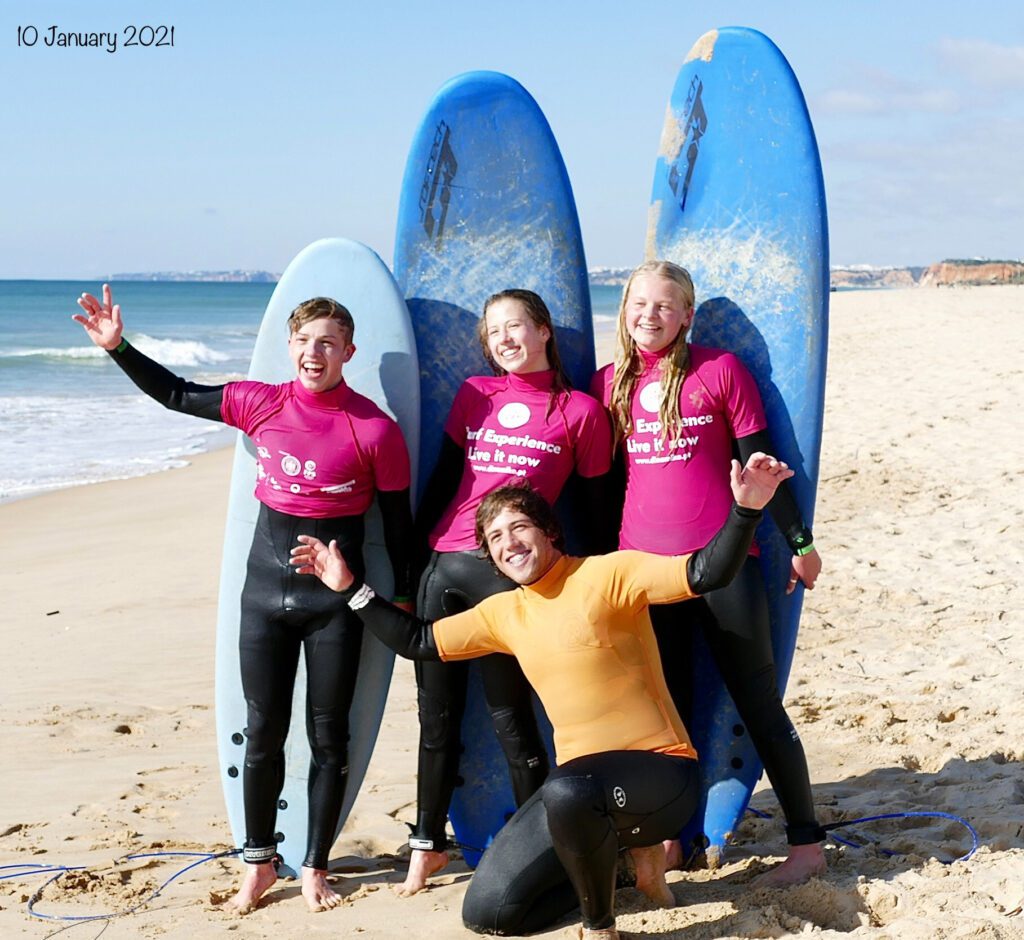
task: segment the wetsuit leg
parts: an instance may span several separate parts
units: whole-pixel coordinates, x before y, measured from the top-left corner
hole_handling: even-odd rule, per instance
[[[305,866],[326,870],[345,793],[348,770],[349,714],[353,697],[362,644],[362,626],[349,611],[344,610],[323,621],[310,623],[305,630],[304,648],[307,677],[307,731],[311,755],[308,784],[308,840]]]
[[[414,848],[441,848],[444,844],[444,825],[458,776],[458,763],[461,750],[461,726],[465,708],[469,666],[465,663],[440,663],[416,662],[416,673],[419,692],[420,736],[417,821],[410,843]],[[513,656],[493,655],[480,660],[486,700],[502,747],[508,759],[517,806],[533,793],[547,775],[547,756],[533,713],[530,687]],[[421,579],[417,613],[425,619],[436,619],[466,610],[493,594],[516,587],[474,551],[433,553]]]
[[[277,803],[284,780],[284,745],[290,722],[293,690],[300,646],[305,645],[308,676],[307,717],[313,765],[310,778],[310,820],[306,862],[325,869],[344,790],[344,774],[336,772],[347,764],[348,716],[358,664],[362,628],[336,594],[314,578],[297,575],[289,562],[289,552],[301,531],[325,540],[336,539],[346,556],[362,575],[362,517],[304,520],[261,506],[248,561],[246,582],[242,592],[239,649],[242,684],[247,704],[246,753],[243,786],[247,834],[245,858],[253,862],[271,861],[276,849],[275,828]]]
[[[614,925],[613,898],[617,857],[620,849],[653,845],[679,831],[693,813],[698,801],[699,777],[695,761],[643,751],[614,751],[580,757],[554,770],[540,790],[518,810],[485,853],[469,887],[463,907],[464,924],[477,931],[516,934],[541,929],[567,913],[572,899],[565,891],[566,880],[572,884],[585,926],[598,929]]]
[[[731,585],[705,595],[703,600],[711,614],[702,624],[709,647],[770,780],[787,821],[787,837],[790,845],[812,844],[825,838],[815,816],[805,753],[798,734],[786,712],[778,689],[772,648],[766,590],[758,561],[750,557]]]
[[[507,760],[516,806],[520,806],[539,789],[548,775],[549,767],[548,755],[538,727],[532,704],[532,688],[514,656],[493,654],[480,659],[480,665],[486,701],[498,739]]]
[[[260,592],[247,580],[242,603],[239,644],[242,686],[247,708],[245,755],[243,773],[243,797],[246,829],[245,860],[255,863],[270,862],[276,853],[276,806],[284,781],[284,744],[290,722],[292,695],[301,640],[287,625],[274,621],[261,601]]]
[[[448,808],[457,781],[458,761],[461,748],[460,728],[465,706],[468,671],[468,663],[417,662],[415,666],[418,695],[418,714],[420,726],[417,784],[417,819],[409,842],[413,848],[442,851],[446,843],[445,826]],[[417,607],[420,616],[431,621],[446,616],[443,604],[444,582],[437,568],[444,558],[444,554],[434,553],[421,578]]]
[[[544,929],[579,906],[576,893],[555,850],[548,825],[547,811],[539,791],[524,803],[500,831],[483,855],[465,894],[462,913],[465,926],[479,933],[519,935]]]

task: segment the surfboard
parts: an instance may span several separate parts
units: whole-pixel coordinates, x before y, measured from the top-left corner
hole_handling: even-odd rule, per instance
[[[648,223],[646,257],[672,260],[691,272],[699,305],[691,336],[694,343],[736,352],[757,379],[776,453],[797,472],[790,483],[808,525],[813,519],[823,416],[829,287],[827,220],[822,172],[815,137],[801,88],[785,57],[770,39],[753,29],[730,27],[706,33],[694,45],[680,71],[669,102],[657,160]],[[708,864],[717,865],[763,769],[706,647],[700,643],[694,657],[695,705],[692,731],[702,767],[705,803],[683,838],[684,856],[692,842],[706,836]],[[772,521],[768,518],[757,530],[771,613],[773,646],[781,693],[789,675],[799,624],[803,587],[785,596],[791,552]]]
[[[459,75],[445,84],[433,99],[415,135],[406,166],[401,194],[393,271],[409,306],[419,354],[422,404],[421,421],[420,481],[424,483],[435,466],[445,421],[457,389],[468,376],[488,372],[475,332],[485,299],[498,290],[516,287],[537,291],[553,314],[560,354],[576,388],[586,389],[595,366],[589,290],[580,228],[568,176],[552,131],[536,102],[518,82],[500,73],[480,71]],[[461,784],[456,788],[450,816],[457,840],[471,867],[515,807],[505,762],[485,706],[478,669],[473,665],[461,738],[465,748],[460,765]]]
[[[411,453],[414,478],[419,441],[419,388],[411,378],[418,374],[417,354],[407,307],[387,267],[372,250],[355,241],[331,237],[311,244],[291,262],[274,290],[259,329],[248,375],[249,379],[272,383],[288,382],[296,375],[287,353],[287,317],[298,304],[315,296],[328,296],[345,305],[354,317],[357,352],[343,370],[346,382],[397,420]],[[246,708],[241,686],[238,649],[240,598],[259,504],[253,495],[256,473],[255,449],[251,441],[240,432],[235,449],[220,585],[216,642],[216,724],[221,777],[233,839],[242,846],[245,836],[242,779],[245,745]],[[338,829],[342,826],[358,793],[377,737],[392,672],[394,654],[367,631],[364,638],[350,722],[349,771],[347,788]],[[284,873],[298,873],[305,855],[308,823],[306,785],[310,757],[306,731],[305,670],[300,659],[286,749],[286,778],[277,809],[278,852],[284,858]],[[367,515],[365,557],[368,582],[388,597],[394,582],[385,550],[379,512],[375,503]]]

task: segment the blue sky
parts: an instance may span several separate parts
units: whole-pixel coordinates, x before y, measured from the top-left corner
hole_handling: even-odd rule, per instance
[[[5,0],[0,6],[0,107],[4,142],[0,150],[0,277],[93,277],[116,271],[250,268],[281,271],[298,251],[317,238],[338,234],[363,241],[390,260],[402,172],[411,138],[435,90],[451,76],[477,67],[504,71],[521,81],[541,105],[558,139],[575,191],[590,265],[627,266],[640,260],[654,160],[668,96],[686,51],[703,32],[720,25],[748,25],[766,32],[784,51],[804,88],[823,157],[834,264],[925,264],[948,257],[1021,258],[1024,191],[1019,168],[1024,148],[1024,16],[1016,3],[991,1],[911,3],[729,2],[700,4],[639,0],[634,14],[622,2],[559,0],[388,2],[64,2]],[[43,36],[54,23],[62,30],[119,32],[130,25],[175,25],[175,48],[103,50],[17,46],[17,26],[35,26]]]

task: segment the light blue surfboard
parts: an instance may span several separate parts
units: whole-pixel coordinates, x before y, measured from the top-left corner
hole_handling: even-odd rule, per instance
[[[758,381],[776,453],[797,472],[790,482],[808,525],[813,522],[824,401],[829,285],[827,222],[823,181],[817,145],[804,98],[792,69],[772,41],[753,29],[730,27],[707,33],[696,42],[678,76],[670,99],[657,160],[649,217],[646,257],[672,260],[691,272],[699,305],[691,337],[698,344],[737,352]],[[702,831],[709,842],[707,859],[715,867],[763,769],[706,647],[700,643],[692,667],[696,682],[692,731],[702,767],[705,803],[695,825],[683,835],[684,854]],[[796,643],[803,589],[784,595],[792,553],[772,521],[767,518],[758,531],[772,620],[773,645],[781,692],[785,688]]]
[[[585,259],[574,200],[565,167],[549,125],[533,98],[512,78],[495,72],[471,72],[453,78],[437,92],[415,136],[405,170],[397,229],[394,271],[408,304],[417,341],[422,385],[420,480],[424,483],[435,466],[445,421],[458,387],[470,375],[488,373],[475,333],[485,298],[504,288],[527,288],[540,294],[553,314],[561,358],[576,388],[586,389],[594,368],[593,335]],[[487,844],[515,808],[505,762],[485,706],[477,667],[472,666],[459,774],[465,782],[456,789],[450,818],[468,864],[475,865]]]
[[[410,450],[414,477],[419,443],[419,390],[414,378],[418,373],[417,354],[407,307],[388,269],[373,251],[358,242],[333,237],[317,241],[302,251],[286,269],[270,300],[257,337],[248,378],[271,383],[284,383],[296,376],[287,352],[288,316],[299,303],[316,296],[331,297],[348,308],[354,318],[356,353],[343,370],[346,382],[397,420]],[[255,448],[250,439],[239,433],[235,451],[220,587],[216,647],[216,722],[221,775],[233,838],[242,846],[245,836],[242,784],[245,741],[246,710],[240,680],[238,648],[240,600],[258,507],[253,491],[256,478]],[[358,793],[377,737],[393,668],[393,654],[368,632],[364,637],[353,706],[350,712],[349,781],[338,828],[339,832]],[[306,730],[305,670],[300,657],[286,750],[286,778],[277,813],[278,846],[286,870],[297,874],[305,856],[308,824],[306,787],[310,758]],[[379,513],[375,502],[367,517],[364,552],[368,580],[383,596],[390,596],[393,580],[384,545]]]

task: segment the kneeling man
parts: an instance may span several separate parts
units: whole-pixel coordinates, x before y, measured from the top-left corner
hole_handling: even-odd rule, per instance
[[[432,622],[420,620],[377,597],[370,586],[355,578],[336,546],[302,535],[291,557],[300,574],[314,574],[341,596],[371,630],[399,655],[418,660],[460,660],[497,652],[516,656],[542,702],[553,725],[557,764],[542,788],[521,807],[486,852],[467,892],[462,915],[467,926],[478,931],[517,935],[542,929],[579,903],[585,938],[617,938],[613,907],[617,857],[620,849],[629,849],[636,865],[638,887],[658,903],[673,903],[665,879],[662,840],[675,837],[696,809],[700,789],[695,750],[668,693],[647,606],[686,599],[725,586],[742,567],[762,511],[781,481],[794,475],[786,464],[758,452],[742,467],[733,460],[730,483],[735,501],[727,520],[710,544],[689,556],[668,557],[629,550],[585,558],[565,556],[562,533],[551,507],[533,490],[512,484],[493,491],[480,505],[476,520],[476,537],[496,568],[519,585],[517,590],[492,595],[470,610]]]

